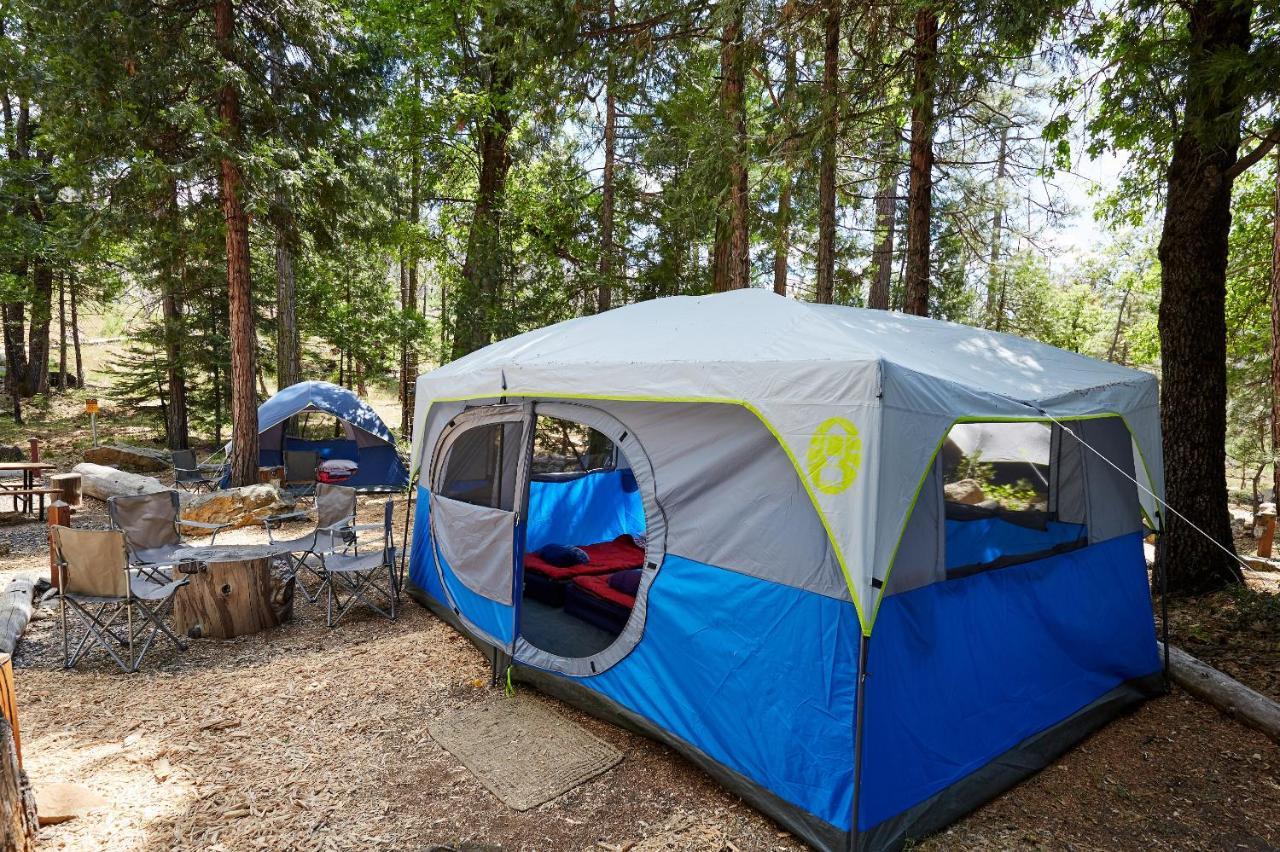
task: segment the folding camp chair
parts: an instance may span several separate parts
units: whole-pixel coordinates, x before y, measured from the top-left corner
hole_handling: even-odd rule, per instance
[[[331,629],[339,619],[355,605],[361,603],[391,620],[396,619],[397,591],[397,578],[395,574],[396,554],[393,526],[394,501],[388,500],[385,505],[382,542],[380,549],[362,554],[332,552],[320,554],[324,590],[327,594],[326,623]],[[385,586],[382,579],[385,575]]]
[[[207,476],[204,469],[198,464],[195,451],[189,450],[172,450],[172,457],[174,469],[175,484],[187,491],[198,493],[203,489],[212,490],[216,489],[217,482]]]
[[[176,591],[190,580],[185,576],[175,581],[159,571],[145,573],[131,570],[128,564],[124,534],[118,531],[83,530],[54,525],[53,535],[58,574],[63,646],[64,668],[72,668],[95,645],[101,647],[122,670],[135,673],[158,635],[163,632],[181,651],[187,647],[164,623]],[[84,631],[72,651],[68,615],[77,617]],[[116,646],[127,649],[127,656],[122,658]]]
[[[111,497],[108,501],[109,516],[114,527],[123,532],[130,565],[144,568],[177,564],[172,555],[174,551],[185,545],[181,532],[181,526],[210,530],[214,541],[218,532],[231,525],[181,520],[179,495],[176,489],[148,494]]]
[[[309,516],[303,511],[268,517],[264,520],[270,544],[288,547],[289,576],[294,577],[297,586],[311,603],[316,603],[322,590],[323,576],[319,568],[308,560],[312,557],[319,558],[321,554],[354,544],[355,540],[356,491],[352,488],[321,483],[316,490],[316,527],[299,538],[278,541],[274,537],[276,528],[284,522],[303,519]],[[314,592],[308,589],[302,578],[304,572],[320,582]]]
[[[295,497],[312,496],[316,489],[316,473],[319,462],[319,455],[313,451],[293,451],[285,450],[283,454],[284,470],[283,490]]]

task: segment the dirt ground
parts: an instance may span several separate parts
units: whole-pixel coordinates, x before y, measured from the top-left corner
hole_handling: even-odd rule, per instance
[[[30,627],[15,659],[26,768],[35,782],[77,781],[105,796],[110,806],[40,833],[40,848],[78,850],[307,850],[469,848],[549,850],[790,850],[803,848],[795,838],[721,788],[669,749],[593,719],[550,699],[540,698],[624,751],[618,767],[539,808],[521,814],[507,809],[426,734],[427,719],[488,696],[488,666],[467,641],[411,601],[395,623],[362,612],[329,631],[321,611],[298,599],[295,622],[269,633],[225,642],[195,641],[184,655],[161,646],[137,675],[122,675],[98,655],[70,673],[60,668],[56,611],[43,611]],[[1271,849],[1280,847],[1280,747],[1177,690],[1099,732],[1053,766],[918,847],[926,849]],[[42,574],[47,558],[38,524],[0,528],[14,552],[0,564],[0,577]],[[92,504],[76,523],[94,527],[104,520]],[[254,529],[225,535],[226,542],[260,540]],[[381,504],[368,499],[361,510],[371,521]]]

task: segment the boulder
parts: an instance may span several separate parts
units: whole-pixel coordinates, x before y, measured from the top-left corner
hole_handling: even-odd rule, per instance
[[[296,501],[271,484],[264,483],[195,495],[184,495],[182,513],[183,519],[208,523],[230,524],[234,527],[242,527],[260,524],[266,517],[288,511],[294,508]],[[183,532],[192,535],[206,535],[207,531],[191,527]]]
[[[86,814],[91,811],[105,807],[109,804],[103,796],[81,784],[62,782],[50,782],[36,785],[35,790],[39,823],[42,826],[58,824]]]
[[[986,499],[980,484],[974,479],[964,479],[953,483],[949,483],[944,486],[944,496],[946,501],[968,505],[978,505]]]
[[[74,466],[73,471],[81,475],[81,486],[82,494],[104,501],[115,496],[143,494],[169,490],[166,486],[155,478],[122,471],[116,468],[87,462]]]
[[[171,459],[168,453],[153,449],[124,445],[106,445],[91,448],[83,454],[86,462],[140,472],[159,472],[171,469]]]

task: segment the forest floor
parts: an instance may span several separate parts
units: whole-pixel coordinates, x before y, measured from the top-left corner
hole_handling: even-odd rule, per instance
[[[325,628],[321,611],[298,599],[293,622],[271,632],[225,642],[195,641],[184,655],[159,646],[137,675],[124,676],[98,656],[70,672],[60,669],[57,610],[40,610],[14,659],[25,765],[35,784],[75,781],[103,795],[109,804],[87,817],[41,829],[41,849],[428,849],[439,843],[467,849],[754,850],[804,848],[796,839],[722,788],[668,748],[596,720],[549,698],[537,697],[623,751],[625,759],[613,769],[546,804],[522,814],[506,808],[426,733],[427,720],[490,696],[487,661],[461,636],[409,600],[395,623],[359,611],[333,631]],[[1280,747],[1176,688],[1087,739],[1045,770],[917,847],[924,849],[1280,849]],[[1170,605],[1170,628],[1174,643],[1273,697],[1280,698],[1280,575],[1251,574],[1247,587]],[[23,434],[46,437],[45,455],[68,468],[88,444],[87,425],[71,400],[32,415]],[[44,526],[29,522],[0,524],[0,583],[15,575],[48,576]],[[154,426],[122,415],[111,418],[108,440],[150,444]],[[105,526],[103,507],[91,499],[75,519],[78,526]],[[260,540],[256,529],[219,536],[220,542]],[[362,520],[374,520],[381,503],[362,500]]]

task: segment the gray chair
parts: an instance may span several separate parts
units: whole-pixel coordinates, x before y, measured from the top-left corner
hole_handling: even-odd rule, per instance
[[[130,564],[137,567],[163,566],[176,564],[172,553],[185,545],[181,531],[182,527],[205,529],[212,533],[212,544],[219,531],[231,524],[214,524],[181,519],[179,494],[175,489],[149,494],[111,497],[108,501],[108,511],[113,526],[123,532]]]
[[[54,525],[52,529],[58,579],[64,667],[71,669],[94,647],[101,647],[123,671],[135,672],[161,632],[181,651],[187,647],[164,623],[177,590],[190,581],[185,576],[175,580],[159,571],[143,572],[129,569],[124,533],[117,531],[86,530]],[[78,620],[83,631],[73,650],[71,643],[71,618]]]
[[[287,450],[283,452],[284,472],[284,479],[282,483],[282,490],[296,497],[311,496],[316,492],[316,474],[319,463],[318,453],[311,451],[291,451]]]
[[[171,454],[174,468],[175,484],[187,491],[198,493],[202,490],[215,490],[217,481],[208,477],[205,470],[198,464],[196,454],[193,450],[173,450]]]
[[[327,593],[326,622],[330,628],[334,627],[340,618],[355,606],[361,604],[394,621],[397,615],[398,579],[395,572],[396,556],[393,523],[394,501],[388,500],[385,505],[381,547],[375,551],[344,553],[333,551],[320,555],[324,589]]]
[[[323,576],[319,569],[310,560],[319,558],[321,554],[350,546],[355,543],[356,490],[348,487],[321,483],[316,489],[315,507],[316,511],[316,527],[300,537],[280,540],[275,539],[276,529],[284,523],[309,517],[306,512],[295,512],[269,517],[264,520],[269,542],[274,545],[288,548],[289,576],[295,578],[296,585],[310,602],[315,603],[321,591]],[[305,574],[318,581],[315,591],[310,590],[302,579]]]

